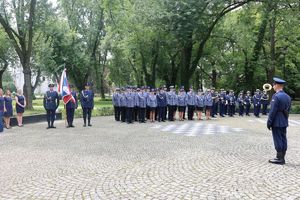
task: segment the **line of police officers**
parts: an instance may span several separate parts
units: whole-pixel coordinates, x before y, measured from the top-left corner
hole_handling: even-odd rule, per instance
[[[232,89],[227,93],[223,88],[218,93],[214,88],[208,89],[204,92],[201,90],[194,92],[192,86],[187,93],[182,86],[177,95],[174,86],[170,86],[169,92],[165,86],[158,89],[151,89],[148,87],[143,87],[139,88],[135,87],[117,88],[113,95],[113,102],[115,113],[115,120],[118,121],[130,123],[137,121],[144,123],[146,118],[153,122],[150,116],[153,111],[155,112],[155,118],[158,122],[167,120],[174,121],[176,111],[178,110],[180,115],[182,113],[184,118],[185,112],[187,107],[188,120],[193,120],[194,114],[195,112],[199,113],[200,112],[205,111],[207,120],[219,114],[222,118],[226,115],[233,117],[236,112],[236,107],[238,104],[239,110],[239,115],[242,116],[245,114],[250,117],[250,108],[253,103],[254,115],[258,118],[262,108],[262,114],[267,116],[267,110],[269,102],[269,96],[266,91],[261,92],[258,88],[252,97],[250,91],[247,91],[245,95],[242,90],[237,97]],[[198,115],[198,120],[202,117]],[[178,118],[182,121],[181,117]]]
[[[54,91],[54,84],[49,84],[49,89],[44,96],[43,104],[47,114],[47,119],[48,125],[47,129],[56,128],[54,125],[55,117],[55,113],[59,105],[60,99],[58,92]],[[94,107],[94,94],[92,90],[90,90],[91,83],[87,83],[85,86],[85,89],[81,91],[80,96],[80,100],[83,113],[83,119],[84,123],[83,125],[85,128],[88,124],[88,126],[92,126],[91,121],[91,117],[92,111]],[[73,95],[74,101],[70,100],[65,106],[67,118],[68,128],[72,128],[74,127],[73,122],[75,110],[76,109],[78,108],[78,96],[76,92],[72,90],[73,86],[72,85],[70,86],[72,97]]]

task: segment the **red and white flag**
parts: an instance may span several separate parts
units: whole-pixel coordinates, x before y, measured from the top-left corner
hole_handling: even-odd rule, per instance
[[[75,103],[75,100],[71,93],[70,87],[67,79],[66,73],[66,69],[64,69],[62,73],[60,82],[59,86],[58,91],[61,93],[63,102],[65,105],[70,101],[71,101]]]

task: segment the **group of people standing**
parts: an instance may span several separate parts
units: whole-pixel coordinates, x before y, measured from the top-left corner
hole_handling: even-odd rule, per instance
[[[72,97],[65,105],[66,113],[67,128],[71,128],[75,127],[73,124],[74,117],[75,111],[78,107],[78,99],[80,96],[80,100],[83,113],[83,119],[84,123],[83,125],[84,127],[88,126],[92,126],[91,121],[92,109],[93,111],[94,105],[94,94],[92,90],[90,90],[91,83],[87,83],[84,90],[82,90],[80,94],[77,94],[74,90],[73,92],[73,87],[74,86],[70,85],[70,89]],[[57,128],[54,125],[56,111],[59,106],[60,100],[61,98],[57,91],[54,91],[54,84],[49,84],[49,89],[44,96],[43,104],[47,114],[47,122],[48,124],[47,129]]]
[[[123,122],[132,123],[136,121],[143,123],[148,119],[151,122],[157,121],[162,122],[167,120],[174,121],[177,111],[179,121],[184,121],[186,111],[187,109],[187,119],[192,121],[196,112],[197,120],[202,120],[202,115],[204,112],[207,120],[215,117],[219,114],[221,118],[226,115],[233,117],[238,109],[240,117],[244,115],[250,116],[250,108],[253,103],[254,115],[259,118],[262,106],[262,114],[266,115],[269,103],[269,96],[266,91],[261,92],[258,88],[252,97],[250,91],[247,91],[245,95],[242,90],[237,97],[233,90],[226,91],[223,89],[217,92],[214,88],[208,89],[205,92],[200,89],[195,92],[191,86],[187,93],[182,86],[176,94],[175,86],[170,86],[169,89],[165,86],[158,89],[151,89],[148,87],[136,87],[116,88],[112,99],[115,112],[115,120]]]
[[[11,129],[10,122],[10,120],[13,115],[13,101],[14,99],[16,103],[15,106],[17,117],[18,126],[21,127],[23,126],[23,117],[24,109],[26,106],[26,100],[22,92],[22,90],[17,90],[17,94],[13,96],[10,90],[6,90],[5,95],[3,89],[0,88],[0,132],[3,132],[4,127],[8,129]],[[4,125],[3,123],[4,120]]]

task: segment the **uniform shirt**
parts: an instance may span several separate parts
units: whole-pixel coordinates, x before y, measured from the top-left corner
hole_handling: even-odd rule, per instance
[[[206,95],[205,93],[204,101],[204,105],[207,106],[212,106],[213,104],[212,96],[211,93],[207,93]]]
[[[253,97],[253,104],[257,106],[259,106],[261,102],[261,95],[259,94],[255,94]]]
[[[195,97],[195,93],[193,92],[188,92],[187,95],[187,105],[194,106],[195,106],[195,101],[196,101]]]
[[[94,107],[94,95],[93,91],[89,90],[83,90],[81,93],[80,97],[81,105],[82,108],[89,108],[93,109]]]
[[[204,107],[205,103],[204,105],[205,96],[203,95],[196,95],[196,107]]]
[[[114,93],[113,96],[112,100],[113,106],[118,107],[120,107],[120,103],[121,105],[120,100],[120,93]]]
[[[138,94],[137,92],[138,104],[140,108],[146,108],[147,104],[147,93],[143,92],[139,92]]]
[[[239,106],[243,106],[244,104],[244,99],[243,95],[240,95],[237,99],[237,101],[239,105]]]
[[[139,107],[139,103],[138,92],[134,92],[134,99],[135,103],[134,101],[135,107]]]
[[[180,106],[187,106],[187,94],[184,93],[186,92],[180,92],[177,96],[177,105]]]
[[[121,93],[120,96],[120,106],[122,107],[126,107],[126,97],[124,93]]]
[[[245,105],[250,105],[251,103],[251,99],[253,98],[249,95],[245,96],[244,102],[245,100]]]
[[[164,92],[162,93],[157,94],[157,106],[159,107],[163,107],[167,106],[167,102],[166,95]]]
[[[221,92],[219,96],[221,97],[219,97],[220,99],[219,100],[221,104],[225,104],[226,102],[226,93],[225,92]]]
[[[44,94],[44,99],[43,104],[45,109],[48,110],[56,110],[58,108],[59,104],[59,96],[57,92],[55,91],[47,91],[45,95]]]
[[[126,107],[131,108],[135,107],[135,94],[133,92],[129,92],[125,94],[126,103]]]
[[[147,106],[151,107],[152,108],[157,107],[157,99],[156,95],[152,94],[150,94],[147,99]]]
[[[176,96],[175,92],[171,91],[167,93],[167,105],[171,105],[172,106],[177,105],[177,94]]]
[[[288,127],[288,113],[290,109],[291,105],[291,100],[290,96],[286,94],[283,90],[281,90],[277,92],[272,96],[271,106],[268,117],[268,121],[267,122],[269,126],[274,127]],[[286,115],[285,113],[286,111]]]
[[[234,105],[235,103],[235,96],[232,94],[228,94],[226,97],[227,104],[230,105]]]
[[[76,102],[72,102],[71,100],[66,104],[66,108],[69,109],[76,109],[78,107],[78,103],[77,94],[75,91],[72,91],[71,94],[73,97],[75,101]]]

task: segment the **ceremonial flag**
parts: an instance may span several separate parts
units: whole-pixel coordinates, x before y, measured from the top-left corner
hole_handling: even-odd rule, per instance
[[[59,85],[59,89],[58,87],[60,94],[61,92],[62,99],[64,103],[65,104],[66,104],[70,101],[74,102],[75,104],[75,100],[71,93],[70,87],[67,79],[66,73],[66,69],[64,69],[61,76],[60,84]]]

